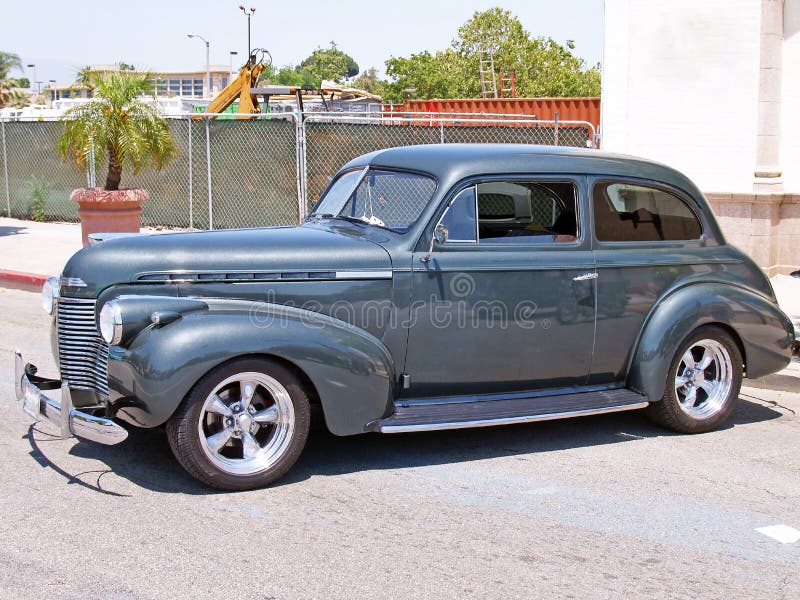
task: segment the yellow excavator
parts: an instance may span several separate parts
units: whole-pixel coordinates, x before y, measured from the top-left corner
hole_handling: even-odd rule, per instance
[[[251,119],[261,111],[256,95],[249,92],[252,88],[256,87],[259,77],[271,62],[271,56],[266,49],[253,49],[248,61],[241,69],[239,75],[228,84],[217,96],[207,108],[207,112],[215,114],[221,113],[238,99],[237,119]]]
[[[303,88],[299,86],[269,85],[257,87],[259,77],[272,61],[270,53],[265,49],[255,49],[237,77],[230,82],[214,99],[206,109],[206,113],[217,116],[238,100],[236,119],[256,119],[262,110],[256,96],[261,95],[265,106],[267,106],[271,98],[282,100],[294,99],[301,114],[304,110],[304,100],[320,99],[325,111],[330,111],[329,102],[333,102],[335,97],[342,99],[369,99],[381,103],[381,97],[356,89],[334,84],[312,90]],[[198,114],[195,119],[206,118]]]

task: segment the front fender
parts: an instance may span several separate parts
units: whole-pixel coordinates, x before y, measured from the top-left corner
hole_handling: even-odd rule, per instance
[[[747,289],[719,283],[691,284],[675,291],[654,306],[646,320],[631,362],[628,379],[628,387],[646,395],[650,401],[660,400],[664,393],[669,368],[678,347],[696,328],[709,324],[722,324],[734,332],[741,342],[747,377],[756,378],[783,369],[790,362],[793,337],[791,322],[773,302]]]
[[[189,313],[163,327],[145,329],[127,348],[111,347],[109,357],[110,404],[116,415],[138,426],[154,427],[164,423],[199,379],[214,367],[233,358],[248,355],[270,355],[293,364],[307,375],[318,392],[328,428],[336,435],[363,433],[368,422],[388,415],[394,398],[395,373],[392,357],[382,342],[363,330],[328,316],[282,305],[236,301],[209,301],[209,310]]]

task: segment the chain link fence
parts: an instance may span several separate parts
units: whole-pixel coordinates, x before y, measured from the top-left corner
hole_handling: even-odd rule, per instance
[[[520,115],[393,113],[366,115],[362,113],[344,113],[335,115],[309,114],[304,119],[305,139],[306,199],[308,209],[317,201],[333,174],[351,159],[362,154],[391,147],[424,144],[465,143],[498,143],[541,144],[581,147],[594,147],[595,128],[588,122],[541,121]]]
[[[215,120],[213,115],[188,115],[168,120],[178,151],[178,157],[158,172],[152,170],[137,174],[123,169],[123,186],[147,188],[151,199],[143,205],[143,225],[209,229],[293,224],[303,219],[339,168],[360,154],[396,146],[450,143],[514,143],[590,147],[595,145],[595,128],[588,122],[542,121],[519,115],[388,113],[352,113],[312,114],[282,113],[278,116],[261,116],[251,120]],[[105,172],[85,174],[60,160],[54,147],[63,126],[60,121],[38,119],[34,121],[0,121],[4,213],[13,217],[77,222],[77,206],[68,199],[74,188],[105,183]]]

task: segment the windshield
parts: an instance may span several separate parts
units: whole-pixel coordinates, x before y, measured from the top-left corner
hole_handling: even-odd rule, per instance
[[[341,175],[328,190],[312,214],[318,217],[335,217],[355,219],[371,224],[401,232],[406,231],[417,219],[432,196],[436,188],[436,181],[430,177],[413,173],[375,169],[365,169],[356,171],[349,171]]]

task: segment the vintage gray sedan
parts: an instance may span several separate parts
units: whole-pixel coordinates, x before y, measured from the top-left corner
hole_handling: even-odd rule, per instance
[[[305,445],[313,409],[321,412],[328,430],[338,435],[408,432],[517,423],[639,409],[656,422],[679,432],[705,432],[722,424],[733,412],[743,376],[756,378],[781,369],[789,362],[794,337],[791,323],[779,308],[769,281],[751,259],[726,242],[702,194],[685,176],[666,166],[640,159],[586,150],[510,145],[433,145],[382,150],[351,160],[333,179],[308,218],[301,226],[124,237],[103,241],[79,251],[44,289],[45,308],[53,315],[53,342],[61,378],[44,379],[17,354],[17,395],[29,415],[54,421],[64,433],[110,445],[126,439],[128,427],[164,426],[175,457],[190,474],[214,488],[247,489],[270,484],[290,470]]]

